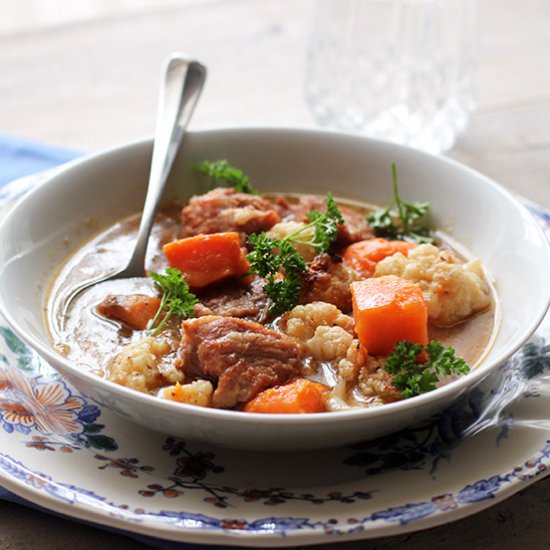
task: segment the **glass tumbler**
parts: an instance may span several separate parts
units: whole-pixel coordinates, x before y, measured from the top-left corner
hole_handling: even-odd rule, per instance
[[[452,147],[458,135],[465,127],[474,103],[471,81],[476,51],[476,0],[317,0],[306,66],[306,98],[319,124],[348,131],[356,131],[375,137],[413,146],[432,153],[444,152]]]

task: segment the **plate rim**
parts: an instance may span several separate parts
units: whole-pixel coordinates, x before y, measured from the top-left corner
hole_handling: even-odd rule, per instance
[[[188,543],[221,544],[229,546],[260,547],[292,547],[298,544],[312,544],[345,542],[401,535],[440,526],[460,520],[489,508],[544,478],[550,474],[550,470],[546,468],[541,474],[521,479],[517,477],[506,487],[494,493],[493,497],[471,503],[462,504],[451,510],[441,510],[437,513],[405,523],[383,523],[374,529],[366,527],[360,531],[350,531],[332,534],[321,531],[310,531],[294,530],[284,534],[274,533],[260,533],[252,531],[229,529],[216,531],[173,527],[132,522],[111,515],[107,509],[103,512],[82,503],[68,503],[38,489],[34,489],[19,480],[6,476],[4,471],[0,469],[0,480],[8,480],[3,486],[18,496],[45,509],[77,521],[91,522],[95,528],[108,527],[124,531],[176,542]],[[524,461],[529,461],[532,457],[524,457]],[[78,515],[79,510],[86,515]]]

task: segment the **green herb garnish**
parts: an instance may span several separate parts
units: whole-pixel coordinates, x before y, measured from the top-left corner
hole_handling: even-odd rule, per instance
[[[416,360],[425,346],[406,341],[399,341],[388,358],[384,368],[392,377],[392,382],[395,387],[402,391],[403,396],[407,398],[434,390],[439,380],[439,375],[465,374],[470,370],[464,359],[456,356],[454,348],[450,347],[444,347],[440,341],[430,341],[425,348],[427,355],[427,361],[421,364]]]
[[[267,282],[264,289],[273,302],[269,312],[275,316],[293,308],[298,302],[301,288],[300,275],[307,267],[306,261],[291,243],[288,236],[281,239],[272,239],[263,232],[259,234],[253,234],[249,236],[248,243],[252,245],[253,249],[247,256],[250,266],[250,272],[264,278]],[[284,270],[284,277],[280,272]]]
[[[313,239],[307,240],[307,244],[314,247],[318,253],[322,253],[328,251],[333,242],[336,240],[338,233],[338,225],[344,224],[344,219],[333,197],[332,193],[328,192],[325,200],[326,208],[324,212],[314,210],[309,213],[307,217],[311,222],[301,230],[302,232],[312,227],[314,228]]]
[[[182,318],[186,318],[194,316],[194,311],[193,307],[198,301],[197,297],[191,292],[180,270],[171,267],[166,269],[164,274],[152,272],[148,274],[154,281],[155,288],[162,293],[161,303],[154,317],[150,322],[148,328],[152,336],[158,335],[170,317],[174,315]],[[159,318],[163,315],[162,319]]]
[[[252,186],[247,175],[241,170],[233,166],[225,159],[214,161],[204,161],[194,166],[194,169],[199,173],[209,177],[211,181],[211,187],[214,188],[222,182],[225,182],[229,187],[233,187],[240,192],[257,195],[259,194]]]
[[[328,193],[325,200],[326,208],[325,212],[313,211],[308,214],[309,223],[281,239],[272,239],[264,232],[257,234],[250,235],[248,242],[254,248],[247,256],[250,266],[250,272],[266,279],[267,283],[264,288],[273,303],[269,311],[276,316],[293,308],[298,303],[301,287],[300,275],[307,267],[306,261],[294,246],[300,244],[312,246],[319,253],[327,252],[337,236],[337,228],[344,220],[333,198],[332,193]]]
[[[375,231],[377,236],[392,239],[408,239],[418,243],[433,243],[434,239],[430,235],[430,228],[426,223],[426,219],[430,206],[429,202],[420,202],[408,203],[400,198],[398,190],[398,180],[395,162],[392,166],[393,190],[393,199],[385,210],[377,210],[371,213],[367,216],[367,220]]]

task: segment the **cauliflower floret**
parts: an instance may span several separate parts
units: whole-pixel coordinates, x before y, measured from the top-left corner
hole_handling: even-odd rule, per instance
[[[275,239],[281,239],[291,234],[296,232],[307,225],[304,223],[293,221],[289,221],[275,224],[267,233],[268,237]],[[316,250],[312,246],[305,244],[300,244],[292,243],[298,252],[303,256],[306,261],[310,261],[314,259],[317,254]],[[314,232],[313,228],[309,229],[300,235],[300,240],[305,241],[312,240]]]
[[[429,318],[437,324],[444,326],[448,326],[463,320],[489,307],[491,300],[489,290],[483,279],[481,267],[479,260],[462,263],[449,252],[440,250],[435,246],[428,244],[422,244],[410,250],[407,257],[400,253],[395,254],[380,261],[376,267],[374,276],[395,275],[412,281],[418,284],[422,290],[427,307]]]
[[[318,326],[315,330],[314,336],[305,342],[305,348],[313,358],[323,361],[331,361],[337,358],[345,356],[349,347],[353,340],[353,336],[343,328],[338,326]]]
[[[358,339],[353,339],[348,348],[344,357],[339,361],[338,366],[337,365],[339,377],[349,383],[353,382],[357,377],[359,371],[365,364],[368,357],[366,349],[361,345]]]
[[[157,340],[151,337],[147,337],[127,345],[114,357],[109,366],[108,377],[111,381],[134,389],[143,392],[150,392],[160,387],[166,379],[172,383],[183,381],[183,373],[170,364],[162,362],[163,358],[172,351],[171,345],[166,340]]]
[[[325,326],[329,327],[336,326],[340,327],[351,334],[353,333],[353,321],[351,317],[342,313],[336,306],[323,302],[313,302],[308,304],[296,306],[289,312],[283,316],[282,324],[287,334],[299,340],[306,341],[313,337],[318,326]]]
[[[369,358],[365,367],[361,369],[358,377],[357,386],[362,395],[368,398],[372,398],[381,404],[397,401],[403,398],[402,393],[392,384],[392,376],[380,365],[380,359]]]
[[[184,403],[207,407],[212,404],[212,396],[214,389],[212,384],[210,381],[202,380],[195,380],[197,381],[182,385],[177,383],[173,386],[162,389],[162,396],[166,399]]]
[[[391,379],[387,378],[383,369],[386,359],[381,357],[371,357],[355,338],[348,348],[346,355],[338,364],[338,381],[328,395],[328,406],[330,410],[340,410],[354,406],[369,407],[375,407],[400,398],[400,394],[393,394],[394,389],[391,383]]]

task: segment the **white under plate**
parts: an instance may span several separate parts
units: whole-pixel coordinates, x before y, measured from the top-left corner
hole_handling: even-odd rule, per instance
[[[240,452],[207,448],[146,430],[104,410],[81,394],[22,343],[0,319],[0,485],[43,507],[88,521],[176,541],[249,546],[292,546],[394,535],[446,523],[474,513],[510,496],[548,473],[550,464],[550,377],[550,317],[546,318],[535,336],[511,361],[482,385],[431,421],[377,441],[329,451],[285,454]],[[0,199],[9,200],[34,182],[30,180],[3,188]],[[529,206],[550,234],[550,214]]]

